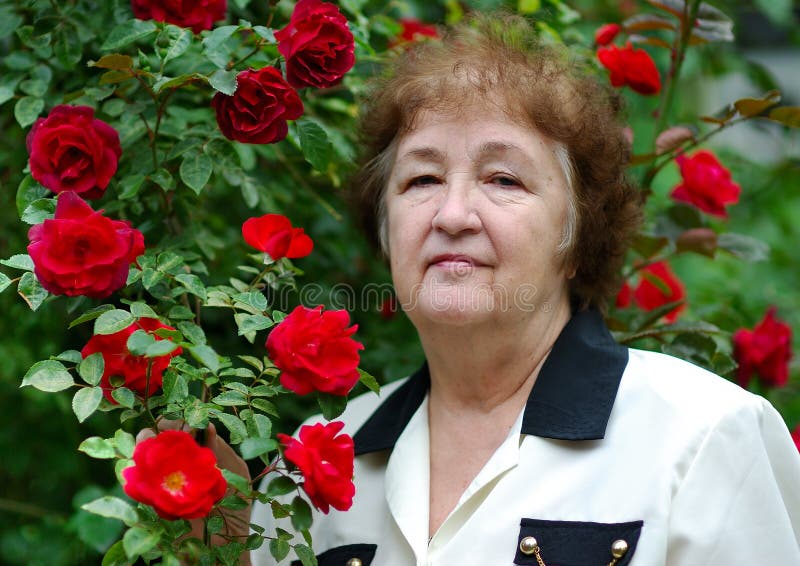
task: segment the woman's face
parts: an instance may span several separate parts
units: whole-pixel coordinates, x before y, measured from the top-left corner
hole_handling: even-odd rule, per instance
[[[570,200],[567,181],[555,153],[556,145],[528,125],[514,120],[498,109],[490,105],[456,114],[425,112],[418,117],[415,129],[401,138],[385,195],[388,227],[388,244],[392,274],[399,300],[416,326],[427,323],[468,324],[532,316],[537,312],[563,306],[568,303],[567,276],[559,249],[564,233]]]

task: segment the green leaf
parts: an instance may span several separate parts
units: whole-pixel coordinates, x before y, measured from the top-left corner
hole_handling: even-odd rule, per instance
[[[78,390],[74,396],[72,402],[72,409],[79,422],[84,422],[98,407],[103,397],[102,390],[100,387],[86,387]]]
[[[179,346],[172,341],[167,339],[162,340],[158,340],[146,348],[144,355],[149,358],[160,357],[170,354],[176,350]]]
[[[123,537],[123,547],[128,558],[132,559],[147,552],[157,544],[160,538],[159,534],[140,527],[132,527],[127,531]]]
[[[32,311],[36,311],[47,297],[48,293],[41,285],[32,272],[26,272],[21,276],[17,289],[18,293],[28,305]]]
[[[120,70],[125,70],[133,68],[133,59],[128,55],[115,53],[113,54],[109,54],[102,57],[97,61],[88,61],[87,66],[107,69]]]
[[[363,370],[359,368],[358,370],[359,376],[359,381],[363,384],[370,390],[378,395],[380,392],[380,386],[375,377]]]
[[[133,563],[127,557],[124,550],[122,541],[120,540],[113,544],[107,551],[102,560],[102,566],[129,566]]]
[[[247,398],[242,392],[229,390],[216,396],[211,399],[212,402],[222,406],[246,406],[248,403]]]
[[[121,309],[116,309],[104,312],[96,319],[94,326],[94,334],[106,335],[115,333],[125,329],[136,322],[136,318],[129,312]]]
[[[220,366],[218,356],[216,352],[210,347],[206,345],[193,345],[188,348],[190,353],[194,359],[209,369],[214,373],[218,373]]]
[[[245,315],[241,316],[237,316],[235,320],[238,327],[238,335],[241,336],[247,333],[266,329],[272,327],[275,323],[269,318],[262,315]]]
[[[311,548],[303,544],[298,544],[293,547],[295,551],[303,566],[318,566],[318,564],[316,556]],[[294,519],[294,515],[292,518]]]
[[[237,87],[236,72],[219,69],[211,74],[208,78],[209,84],[217,91],[229,96],[233,95],[235,92]]]
[[[220,516],[215,516],[208,519],[208,521],[206,525],[206,529],[209,534],[215,534],[221,531],[224,526],[224,519]]]
[[[130,526],[138,521],[138,517],[136,511],[130,504],[119,498],[111,496],[105,496],[83,505],[82,504],[81,509],[101,516],[120,520]]]
[[[131,314],[137,319],[142,318],[150,318],[157,319],[158,315],[148,304],[141,301],[136,301],[129,305]]]
[[[9,277],[2,273],[0,273],[0,292],[4,291],[7,288],[11,285],[12,281]]]
[[[162,60],[165,63],[180,56],[187,51],[191,43],[192,34],[189,30],[175,26],[169,26],[168,33],[170,37],[170,41]]]
[[[786,126],[797,128],[800,128],[800,107],[794,106],[793,107],[787,106],[784,106],[774,109],[769,113],[768,118],[771,120],[776,121]]]
[[[39,390],[47,392],[56,392],[64,390],[74,385],[74,381],[71,375],[64,365],[60,362],[55,360],[46,360],[35,363],[24,376],[21,386],[32,386]]]
[[[195,400],[194,404],[188,407],[184,411],[184,419],[191,428],[200,429],[204,429],[208,426],[209,416],[209,412],[208,408],[200,404],[199,400]]]
[[[182,375],[175,372],[168,372],[164,375],[163,382],[163,391],[169,403],[180,402],[188,396],[188,385],[185,377]]]
[[[248,479],[226,469],[222,469],[222,473],[228,483],[228,485],[243,493],[247,494],[251,493],[251,487]]]
[[[293,526],[298,532],[309,528],[312,523],[312,514],[310,506],[303,498],[298,495],[293,500],[291,505],[292,511],[291,521]]]
[[[275,405],[269,401],[265,399],[252,399],[251,402],[252,407],[259,410],[263,412],[274,416],[279,418],[279,414]]]
[[[14,96],[14,90],[7,86],[0,86],[0,106],[9,100],[11,100]]]
[[[297,487],[296,482],[288,476],[279,476],[269,482],[266,491],[266,495],[270,498],[288,494],[294,491]]]
[[[44,100],[29,95],[18,100],[14,108],[14,116],[20,126],[24,129],[34,123],[44,109]]]
[[[206,300],[207,296],[206,288],[201,279],[197,275],[184,273],[175,276],[175,279],[180,283],[191,293],[199,297],[204,301]]]
[[[247,438],[241,443],[240,450],[242,457],[247,460],[266,454],[273,451],[277,450],[278,444],[275,439],[259,438],[254,438]]]
[[[79,364],[83,359],[80,351],[74,350],[65,350],[53,358],[59,361],[72,363],[75,364]]]
[[[169,319],[178,320],[190,320],[194,319],[195,315],[192,310],[187,307],[183,305],[176,305],[171,307],[167,315]],[[180,328],[180,323],[178,326],[179,330],[191,340],[192,340],[190,336],[188,336],[186,332]]]
[[[31,225],[41,224],[44,220],[53,218],[55,213],[56,203],[55,199],[47,198],[35,200],[26,207],[21,216],[21,220],[25,223]]]
[[[244,293],[240,293],[232,296],[236,303],[240,303],[253,309],[257,313],[265,311],[268,305],[267,300],[263,293],[255,291]]]
[[[84,381],[90,385],[95,386],[100,383],[104,370],[105,363],[102,352],[96,352],[81,360],[81,361],[78,365],[78,373]]]
[[[318,401],[322,413],[326,420],[330,421],[341,415],[346,407],[347,403],[347,396],[334,395],[323,393],[317,393]]]
[[[288,542],[282,539],[277,538],[271,540],[269,544],[270,553],[276,562],[282,561],[288,554],[290,550],[290,547]]]
[[[110,33],[101,47],[103,51],[115,50],[123,47],[156,32],[158,28],[152,21],[147,21],[136,19],[131,19],[115,27]]]
[[[113,389],[111,393],[112,398],[116,401],[122,406],[128,408],[132,408],[135,404],[135,396],[133,392],[129,389],[125,387],[118,387]]]
[[[29,255],[25,254],[15,254],[8,259],[0,260],[0,264],[17,269],[28,271],[33,271],[35,265]]]
[[[65,68],[72,69],[81,60],[83,47],[80,34],[74,25],[63,25],[64,21],[62,19],[62,26],[55,31],[54,43],[53,46],[56,57]]]
[[[165,191],[169,191],[174,189],[175,185],[175,181],[171,173],[167,169],[161,168],[149,177],[151,180],[158,185]]]
[[[68,327],[70,329],[82,323],[90,321],[95,319],[105,312],[107,312],[114,309],[113,305],[104,304],[92,308],[87,311],[72,321],[70,323]]]
[[[235,495],[230,495],[223,498],[219,503],[220,507],[236,510],[246,509],[248,507],[248,503],[243,499]]]
[[[114,441],[115,442],[117,451],[126,458],[132,458],[136,443],[133,435],[120,429],[115,432]]]
[[[116,450],[114,444],[110,441],[97,436],[93,436],[86,439],[79,445],[78,450],[85,453],[92,458],[101,459],[111,459],[116,457]]]
[[[203,49],[211,51],[218,49],[222,45],[239,29],[239,26],[233,25],[229,25],[225,26],[221,26],[214,29],[202,40]]]
[[[518,0],[517,11],[522,14],[526,15],[536,13],[541,7],[541,0]]]
[[[136,196],[145,180],[145,175],[138,173],[134,173],[134,174],[127,176],[120,180],[119,185],[119,191],[118,198],[122,200],[130,199]]]
[[[225,413],[220,413],[215,415],[230,433],[230,442],[233,444],[238,444],[247,437],[247,433],[246,426],[238,416]]]
[[[793,0],[755,0],[755,4],[761,12],[767,16],[772,23],[780,27],[789,28],[795,20],[792,13],[793,7]]]
[[[760,240],[740,234],[727,232],[719,235],[717,243],[719,249],[724,250],[733,255],[747,262],[754,262],[766,260],[769,257],[770,249],[768,244]]]
[[[210,158],[204,153],[187,153],[183,159],[179,171],[180,177],[185,184],[197,194],[199,194],[208,182],[210,178],[213,168],[213,164]]]
[[[202,328],[193,322],[183,321],[178,324],[178,328],[183,335],[192,343],[198,345],[206,344],[207,340],[204,332]]]
[[[30,175],[26,175],[20,183],[17,190],[15,202],[18,213],[21,217],[25,210],[31,203],[44,197],[49,191],[33,179]]]
[[[326,171],[331,157],[332,148],[325,130],[316,123],[306,118],[296,122],[300,146],[306,160],[315,169],[322,172]]]

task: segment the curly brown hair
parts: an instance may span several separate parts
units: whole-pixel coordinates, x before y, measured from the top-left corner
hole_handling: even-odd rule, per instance
[[[367,235],[386,252],[384,192],[393,166],[398,139],[414,128],[415,118],[424,110],[452,112],[498,101],[511,116],[525,121],[567,151],[556,152],[570,186],[571,208],[564,234],[564,261],[576,274],[570,281],[571,298],[578,308],[595,307],[604,309],[608,300],[617,290],[619,273],[628,245],[642,218],[640,193],[625,176],[630,147],[623,134],[621,118],[622,102],[619,94],[597,78],[593,67],[579,60],[565,45],[542,41],[524,18],[508,15],[478,15],[447,31],[441,40],[420,42],[402,51],[390,63],[385,74],[376,79],[363,106],[360,127],[362,153],[358,172],[351,181],[351,195]]]

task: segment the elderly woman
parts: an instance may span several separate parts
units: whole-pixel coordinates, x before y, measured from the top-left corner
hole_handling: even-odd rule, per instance
[[[316,515],[311,532],[320,564],[393,566],[536,565],[800,565],[800,459],[781,418],[767,402],[702,369],[666,355],[628,349],[614,342],[599,311],[614,290],[626,245],[640,218],[639,196],[623,175],[629,151],[617,117],[620,101],[559,49],[535,42],[529,27],[518,19],[486,20],[459,28],[443,39],[408,49],[374,93],[363,119],[368,159],[356,181],[358,206],[387,256],[400,303],[417,330],[428,363],[411,377],[352,401],[342,418],[355,442],[355,499],[350,511]],[[282,525],[265,506],[255,507],[252,520],[270,529]],[[252,553],[254,565],[273,563],[267,548]]]

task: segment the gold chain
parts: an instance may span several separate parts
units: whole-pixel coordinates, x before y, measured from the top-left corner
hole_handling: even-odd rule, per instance
[[[543,561],[539,547],[537,546],[534,550],[534,554],[538,564],[538,566],[546,566],[545,562]],[[618,560],[619,559],[615,557],[609,562],[608,566],[615,566]]]

